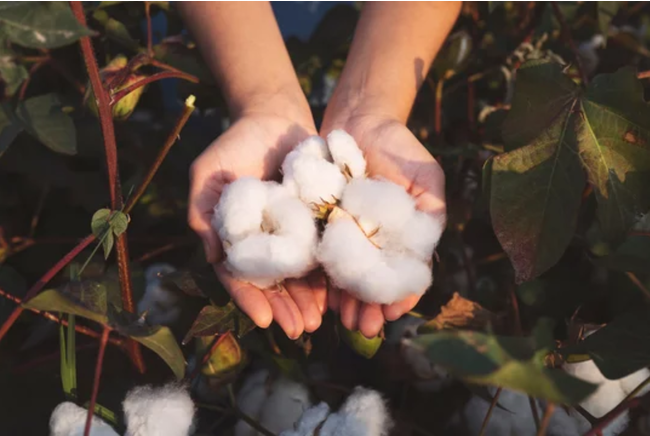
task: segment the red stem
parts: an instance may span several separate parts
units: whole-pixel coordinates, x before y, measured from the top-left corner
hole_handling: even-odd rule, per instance
[[[625,403],[618,406],[599,419],[597,423],[586,433],[582,436],[595,436],[599,434],[614,420],[623,413],[628,410],[636,407],[641,403],[640,398],[633,398]]]
[[[639,72],[637,75],[638,80],[639,79],[643,79],[650,78],[650,70],[646,70],[648,71]]]
[[[29,289],[24,298],[23,301],[27,301],[35,296],[55,275],[78,255],[82,251],[95,240],[95,235],[90,235],[85,238],[75,247],[61,259],[48,271]],[[23,311],[25,309],[21,306],[17,306],[0,328],[0,342]]]
[[[46,56],[31,66],[29,71],[28,76],[23,83],[20,89],[18,96],[18,101],[23,101],[28,87],[31,81],[32,76],[38,70],[50,62],[49,56]]]
[[[84,432],[84,436],[89,436],[98,393],[104,357],[110,331],[110,327],[104,326],[100,340],[100,344],[95,371],[92,393],[88,409]]]
[[[123,98],[135,90],[148,84],[156,81],[171,78],[178,78],[190,81],[190,82],[197,83],[194,76],[179,72],[167,71],[163,71],[144,78],[120,90],[111,97],[110,105],[112,106],[118,103]]]

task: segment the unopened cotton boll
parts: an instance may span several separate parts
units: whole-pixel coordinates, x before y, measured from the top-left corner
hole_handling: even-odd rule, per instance
[[[126,436],[187,436],[192,431],[195,407],[185,386],[174,384],[170,384],[159,388],[148,386],[137,387],[128,393],[123,403],[127,429]]]
[[[366,162],[361,150],[352,136],[342,130],[333,130],[327,137],[327,144],[332,157],[333,162],[340,168],[340,170],[345,172],[349,171],[350,175],[355,178],[360,178],[365,177],[366,171]]]
[[[50,436],[83,436],[88,412],[88,410],[78,406],[71,402],[63,402],[56,407],[52,413],[49,424],[50,430]],[[90,436],[118,436],[118,433],[109,425],[98,417],[93,415],[91,426]]]
[[[172,325],[177,321],[181,313],[181,309],[178,305],[180,298],[177,292],[171,289],[166,288],[161,280],[163,276],[177,270],[171,265],[163,263],[159,263],[149,266],[145,271],[146,286],[145,292],[142,298],[138,303],[138,312],[141,313],[147,311],[146,320],[153,325]]]

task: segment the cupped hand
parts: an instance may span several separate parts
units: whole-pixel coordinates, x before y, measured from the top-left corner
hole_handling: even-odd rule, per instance
[[[404,124],[391,118],[371,115],[352,116],[342,123],[334,123],[324,128],[323,135],[336,128],[342,128],[353,136],[364,153],[367,163],[367,170],[370,177],[379,177],[389,180],[406,188],[408,193],[415,198],[418,209],[439,217],[445,217],[445,206],[444,173],[439,164],[409,130]],[[340,312],[341,323],[350,330],[359,330],[365,337],[374,337],[380,332],[385,322],[397,319],[414,308],[421,297],[415,295],[404,300],[388,305],[370,304],[361,302],[343,290],[330,289],[328,300],[330,308]]]
[[[211,224],[214,209],[226,184],[244,176],[252,176],[263,179],[278,179],[279,168],[286,154],[303,139],[315,133],[315,128],[310,118],[301,122],[282,114],[259,111],[242,114],[229,129],[213,142],[194,162],[191,169],[191,182],[188,217],[189,225],[202,238],[208,262],[214,264],[216,273],[238,306],[260,327],[267,328],[274,319],[290,338],[298,338],[303,331],[312,332],[320,326],[323,314],[326,309],[326,290],[324,277],[316,272],[301,280],[287,280],[281,288],[263,290],[234,278],[223,265],[223,253],[221,243]]]

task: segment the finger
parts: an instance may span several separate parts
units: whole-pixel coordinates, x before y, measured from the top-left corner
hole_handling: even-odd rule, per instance
[[[256,325],[262,328],[267,328],[273,320],[273,313],[271,305],[261,290],[247,283],[235,279],[226,269],[223,265],[217,265],[215,270],[219,279],[226,288],[238,307],[250,317]]]
[[[221,244],[216,233],[212,227],[211,222],[214,211],[214,206],[218,203],[220,196],[220,192],[210,181],[211,173],[202,170],[201,161],[198,161],[192,166],[190,190],[188,204],[188,224],[198,235],[202,240],[206,257],[208,263],[216,263],[221,259],[222,253]]]
[[[304,325],[301,313],[298,307],[292,298],[283,286],[262,290],[263,293],[271,307],[273,314],[273,318],[284,331],[290,339],[296,339],[304,332]]]
[[[349,330],[356,331],[358,328],[358,319],[360,304],[359,300],[358,300],[347,293],[348,292],[341,291],[340,298],[340,316],[342,324]]]
[[[359,313],[359,330],[366,338],[373,338],[377,336],[381,330],[385,321],[381,305],[377,304],[362,304]]]
[[[410,193],[416,200],[416,204],[418,209],[436,216],[444,216],[446,207],[445,204],[445,179],[444,172],[436,160],[426,165],[426,168],[418,172],[411,184],[410,189]]]
[[[340,307],[341,291],[333,285],[329,285],[327,295],[328,305],[331,310],[337,313],[340,311]]]
[[[316,301],[315,295],[312,288],[306,279],[291,279],[284,282],[287,291],[301,312],[305,331],[312,332],[316,330],[320,325],[322,321],[322,316]]]
[[[417,304],[421,297],[417,295],[413,295],[408,297],[404,300],[388,305],[383,306],[383,312],[384,316],[387,321],[392,321],[396,320],[414,308]]]
[[[307,280],[314,294],[315,301],[319,311],[322,316],[327,310],[327,301],[328,297],[327,290],[327,281],[324,272],[321,270],[316,270],[307,276]]]

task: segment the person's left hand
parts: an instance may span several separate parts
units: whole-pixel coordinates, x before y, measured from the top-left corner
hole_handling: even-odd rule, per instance
[[[332,130],[339,128],[343,129],[353,136],[364,153],[366,159],[369,177],[381,177],[405,187],[408,193],[415,198],[418,209],[440,218],[445,216],[445,204],[444,173],[439,164],[409,130],[405,125],[394,119],[371,115],[355,115],[342,122],[331,123],[322,129],[321,133],[324,137]],[[365,337],[375,337],[381,330],[386,321],[394,321],[414,308],[421,297],[414,295],[402,301],[387,305],[363,303],[343,290],[330,289],[328,293],[328,303],[332,310],[339,311],[342,324],[350,330],[359,330]]]

